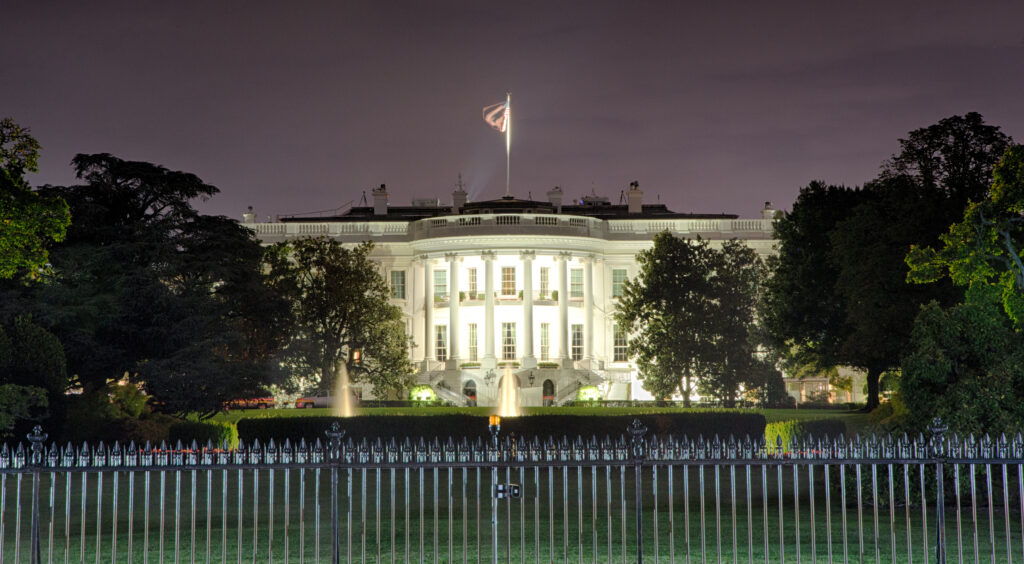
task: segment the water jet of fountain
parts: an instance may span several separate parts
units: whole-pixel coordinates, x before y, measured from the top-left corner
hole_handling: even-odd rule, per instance
[[[337,417],[351,417],[355,415],[355,408],[346,364],[343,362],[339,362],[336,376],[334,394],[332,405],[333,415]]]
[[[501,380],[498,397],[498,415],[502,417],[515,417],[520,415],[519,396],[519,390],[515,376],[510,368],[506,368],[505,373]]]

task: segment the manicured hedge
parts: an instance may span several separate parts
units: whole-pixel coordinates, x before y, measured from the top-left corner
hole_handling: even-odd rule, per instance
[[[239,440],[239,432],[235,424],[224,422],[216,422],[208,421],[202,422],[186,421],[172,425],[169,429],[169,442],[172,446],[179,441],[185,446],[190,445],[193,440],[200,446],[205,446],[209,440],[217,448],[222,447],[226,441],[229,448],[237,447]]]
[[[846,426],[843,421],[835,419],[819,419],[817,420],[793,420],[773,422],[766,425],[764,433],[766,442],[771,449],[777,448],[778,442],[781,436],[782,452],[790,452],[793,441],[798,440],[835,438],[846,434]]]
[[[709,438],[717,435],[724,438],[730,435],[740,438],[745,436],[758,437],[763,436],[766,423],[764,415],[745,413],[722,413],[710,411],[698,412],[632,415],[594,416],[582,415],[537,415],[502,419],[501,434],[514,434],[521,437],[575,436],[608,435],[615,437],[624,433],[635,418],[639,418],[649,430],[649,434],[685,436],[695,439],[699,436]],[[255,439],[263,441],[273,438],[279,441],[287,438],[292,440],[324,438],[332,422],[338,421],[348,437],[355,438],[398,437],[453,438],[466,437],[471,439],[488,437],[487,417],[466,415],[406,416],[399,415],[386,416],[373,415],[348,418],[323,417],[261,418],[245,418],[238,421],[238,434],[246,443]]]

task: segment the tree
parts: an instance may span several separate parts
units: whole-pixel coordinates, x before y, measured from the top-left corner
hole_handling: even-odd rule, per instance
[[[76,218],[65,242],[52,250],[53,275],[32,292],[39,320],[57,334],[65,348],[69,367],[89,393],[128,372],[134,381],[144,381],[148,392],[176,412],[197,411],[206,416],[219,410],[224,400],[243,394],[257,393],[274,380],[276,363],[271,360],[282,339],[273,335],[280,325],[272,317],[287,310],[265,282],[261,269],[262,250],[251,231],[226,217],[201,215],[192,208],[190,199],[214,195],[218,190],[194,175],[143,162],[125,161],[109,155],[78,155],[73,162],[82,186],[48,187],[45,191],[65,196]]]
[[[51,397],[63,394],[67,388],[68,382],[64,351],[57,337],[42,327],[34,323],[30,316],[18,316],[5,326],[0,324],[0,384],[11,384],[37,387],[46,391]]]
[[[753,329],[756,319],[756,305],[759,301],[766,270],[764,263],[753,249],[734,239],[723,243],[722,248],[715,252],[716,259],[712,274],[712,304],[713,308],[711,332],[713,336],[712,359],[709,372],[701,379],[700,389],[702,394],[718,399],[727,407],[733,407],[738,398],[741,387],[756,388],[764,384],[763,378],[755,378],[754,374],[765,372],[764,361],[759,353],[760,344],[756,339],[757,334]]]
[[[1019,328],[1024,328],[1024,146],[1016,145],[1008,149],[994,171],[994,181],[985,198],[970,204],[964,212],[962,221],[952,225],[941,237],[942,248],[938,250],[925,246],[914,246],[905,258],[910,268],[909,281],[920,283],[932,283],[947,276],[958,286],[992,286],[999,289],[1004,310]]]
[[[626,282],[614,319],[629,333],[629,351],[636,359],[644,388],[659,398],[666,398],[679,391],[688,406],[696,378],[702,393],[732,405],[736,400],[741,386],[756,387],[763,384],[762,372],[752,334],[754,310],[765,267],[754,251],[735,240],[724,243],[721,250],[712,249],[706,241],[682,239],[665,232],[655,236],[653,247],[638,254],[639,276]]]
[[[899,395],[907,408],[904,423],[908,432],[925,432],[933,417],[941,417],[955,432],[980,434],[1019,430],[1024,417],[1024,334],[1014,330],[1010,321],[1000,310],[1001,293],[999,287],[976,283],[969,289],[964,303],[951,308],[943,308],[934,302],[924,307],[917,318],[907,356],[903,361]]]
[[[296,375],[312,377],[322,392],[333,390],[336,376],[344,363],[353,382],[369,382],[378,396],[399,392],[411,386],[412,366],[408,359],[409,340],[405,335],[401,310],[390,303],[390,290],[370,256],[373,246],[369,241],[348,249],[336,240],[324,238],[303,238],[277,244],[267,250],[265,258],[272,284],[290,303],[295,322],[294,333],[284,352]]]
[[[776,224],[779,252],[767,293],[764,325],[778,348],[798,347],[824,359],[826,364],[842,364],[864,368],[868,374],[868,411],[877,405],[881,373],[897,366],[904,351],[919,307],[933,299],[950,304],[958,297],[949,285],[925,289],[906,286],[902,256],[914,245],[929,245],[959,215],[966,200],[981,194],[990,181],[992,166],[1009,139],[995,127],[984,124],[980,115],[972,113],[964,117],[954,116],[927,128],[916,130],[900,143],[900,151],[886,162],[878,178],[859,191],[813,183],[802,191],[792,211]]]
[[[655,236],[652,248],[638,252],[639,275],[625,282],[622,296],[618,302],[614,320],[629,334],[629,355],[635,358],[643,388],[660,400],[678,392],[682,394],[685,403],[688,407],[693,390],[692,380],[710,363],[711,289],[710,280],[715,261],[714,253],[706,241],[682,239],[663,231]]]
[[[64,238],[70,219],[67,203],[57,197],[46,197],[32,190],[24,178],[25,172],[36,172],[39,146],[38,142],[29,134],[29,130],[18,125],[11,118],[5,118],[0,121],[0,279],[12,278],[20,274],[32,279],[37,278],[48,262],[47,242],[51,241],[58,242]]]

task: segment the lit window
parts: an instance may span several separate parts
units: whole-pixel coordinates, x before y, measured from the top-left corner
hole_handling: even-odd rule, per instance
[[[394,270],[390,272],[391,288],[391,297],[398,299],[406,299],[406,272],[403,270]]]
[[[550,356],[550,323],[540,323],[540,360],[545,361],[549,360]]]
[[[503,360],[515,360],[517,357],[516,342],[516,323],[502,323],[502,356]]]
[[[583,324],[571,324],[571,360],[581,360],[583,357]]]
[[[550,271],[549,267],[540,267],[540,273],[539,290],[541,298],[546,298],[549,293],[549,281],[550,277],[549,272]]]
[[[582,298],[584,290],[583,277],[583,269],[571,269],[570,274],[570,298]]]
[[[440,361],[445,361],[448,357],[448,336],[447,325],[435,325],[435,332],[436,354],[436,359]]]
[[[477,295],[477,272],[476,268],[467,268],[468,278],[468,293],[470,299],[475,299]]]
[[[434,296],[437,298],[447,298],[448,294],[447,279],[447,270],[440,269],[442,270],[434,270]]]
[[[624,362],[628,361],[627,347],[628,343],[626,332],[619,324],[613,324],[613,362]]]
[[[507,296],[513,296],[516,294],[515,267],[502,267],[502,295]]]
[[[624,294],[624,289],[627,276],[627,269],[614,269],[612,272],[612,297],[622,297]]]
[[[477,324],[473,323],[468,325],[469,337],[469,361],[478,361],[478,350],[477,343],[478,339]]]

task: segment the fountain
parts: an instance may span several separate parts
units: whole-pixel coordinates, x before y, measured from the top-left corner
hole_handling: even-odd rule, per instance
[[[519,389],[517,385],[517,379],[510,368],[506,368],[505,373],[501,380],[498,396],[498,410],[497,414],[502,417],[515,417],[520,415],[519,396]]]
[[[351,390],[347,367],[344,362],[339,362],[336,378],[332,407],[333,415],[337,417],[350,417],[355,416],[355,407]]]

